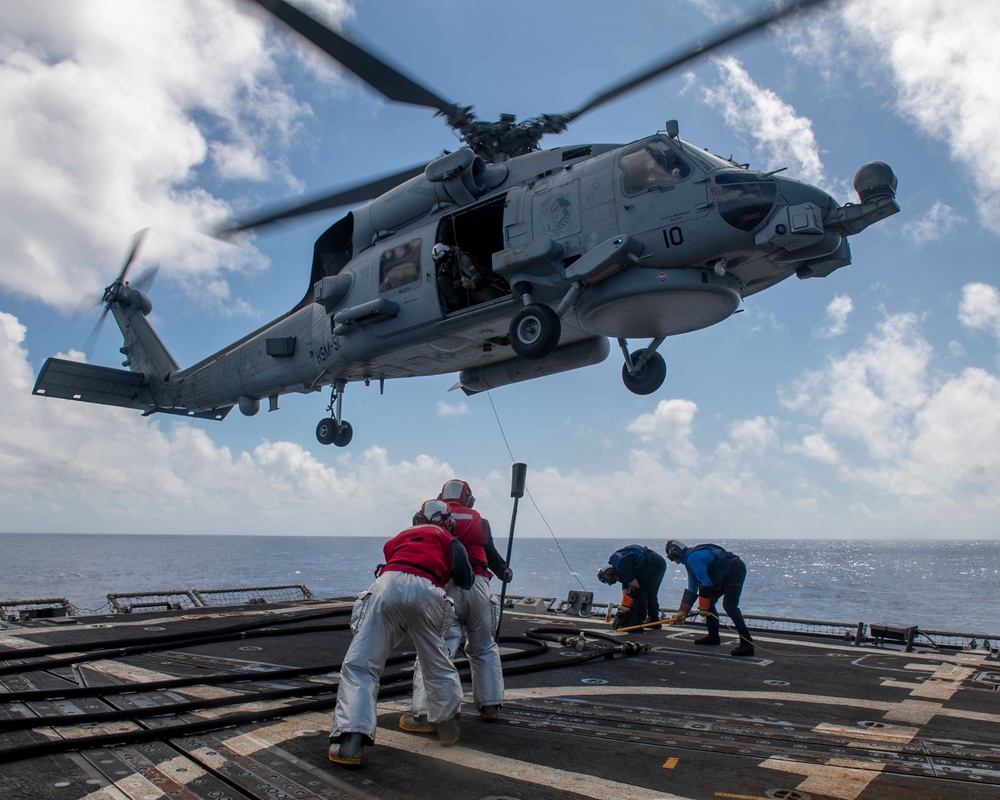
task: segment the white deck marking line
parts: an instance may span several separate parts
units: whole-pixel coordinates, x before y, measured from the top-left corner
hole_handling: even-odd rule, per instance
[[[684,797],[667,792],[648,789],[584,774],[529,763],[475,750],[462,748],[460,744],[449,748],[442,747],[433,737],[418,737],[404,732],[379,729],[377,733],[376,744],[389,747],[482,772],[515,779],[530,784],[572,793],[597,800],[606,800],[613,797],[617,800],[691,800]]]
[[[812,730],[820,733],[833,735],[856,740],[850,746],[868,747],[873,742],[893,744],[907,744],[915,737],[919,730],[918,728],[909,726],[885,725],[879,728],[864,728],[826,723],[821,723]]]
[[[787,760],[779,756],[767,759],[760,766],[768,769],[808,776],[795,788],[805,793],[813,793],[843,800],[855,800],[881,772],[881,766],[873,765],[869,762],[846,759],[833,759],[826,764],[810,764]]]
[[[653,687],[633,687],[602,685],[592,686],[539,687],[534,689],[508,689],[505,694],[507,700],[528,700],[546,697],[563,697],[568,699],[593,695],[679,696],[705,697],[811,703],[844,707],[852,706],[864,710],[890,712],[898,708],[900,703],[859,699],[853,703],[846,698],[833,696],[769,691],[746,691],[691,689],[665,686]],[[926,704],[936,707],[938,715],[962,719],[1000,723],[1000,714],[941,708],[936,704]]]

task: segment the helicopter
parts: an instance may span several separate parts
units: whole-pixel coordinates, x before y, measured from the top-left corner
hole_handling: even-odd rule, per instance
[[[682,139],[678,122],[628,144],[586,144],[540,149],[543,136],[560,133],[583,114],[712,51],[823,1],[805,0],[769,12],[718,33],[597,94],[574,111],[518,121],[511,113],[494,122],[477,119],[472,107],[456,105],[284,0],[251,0],[391,101],[431,109],[455,131],[465,146],[424,163],[305,202],[274,208],[214,232],[223,239],[306,214],[357,205],[315,240],[308,291],[288,312],[191,367],[181,368],[147,320],[153,305],[140,283],[127,280],[143,238],[139,233],[116,279],[103,291],[101,323],[110,312],[121,329],[125,370],[52,357],[44,362],[32,392],[37,395],[220,421],[236,406],[248,417],[257,414],[264,399],[276,411],[281,394],[331,391],[329,404],[315,431],[319,443],[345,447],[354,431],[342,412],[347,384],[431,375],[458,372],[457,388],[468,395],[603,362],[615,340],[623,356],[623,385],[638,396],[655,393],[665,381],[666,364],[658,349],[666,338],[716,325],[738,311],[744,299],[795,275],[801,279],[823,277],[852,262],[848,238],[898,212],[896,175],[885,162],[871,162],[858,169],[853,183],[860,202],[841,205],[825,191],[776,171],[760,172]]]

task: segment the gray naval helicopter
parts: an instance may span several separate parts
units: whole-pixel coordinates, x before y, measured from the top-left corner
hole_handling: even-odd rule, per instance
[[[824,277],[851,262],[848,237],[897,212],[895,175],[884,162],[867,163],[853,181],[861,202],[841,206],[825,191],[776,172],[759,172],[712,154],[680,137],[677,121],[668,121],[664,131],[628,144],[587,144],[540,150],[541,137],[560,132],[581,115],[685,63],[819,2],[791,4],[722,32],[598,94],[576,110],[517,122],[510,114],[493,123],[477,119],[471,108],[455,105],[283,0],[254,1],[390,100],[435,109],[467,145],[420,166],[233,224],[222,235],[261,227],[280,220],[367,201],[330,226],[316,241],[307,294],[289,312],[189,368],[181,368],[146,320],[153,306],[144,291],[126,281],[139,241],[104,294],[102,319],[111,311],[124,335],[125,370],[50,358],[42,365],[34,394],[221,421],[237,404],[244,415],[255,415],[265,398],[273,411],[281,394],[331,389],[330,403],[315,432],[320,443],[347,446],[354,431],[341,412],[348,383],[458,372],[457,387],[468,394],[599,363],[608,357],[612,338],[622,350],[624,386],[638,395],[652,394],[663,384],[667,367],[658,350],[665,338],[718,324],[738,310],[743,299],[789,278]],[[650,340],[632,350],[632,339]]]

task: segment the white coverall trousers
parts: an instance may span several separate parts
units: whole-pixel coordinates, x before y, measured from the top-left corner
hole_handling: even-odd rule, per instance
[[[499,602],[490,589],[488,578],[476,574],[473,586],[470,590],[462,590],[451,582],[446,586],[447,595],[454,601],[456,622],[444,636],[451,658],[456,658],[464,633],[465,641],[465,654],[470,664],[474,704],[478,710],[488,705],[503,705],[504,685],[499,648],[493,637],[499,621]],[[414,666],[412,712],[414,716],[427,715],[430,721],[428,699],[429,686],[426,688],[422,658],[418,658]]]
[[[342,665],[330,740],[336,743],[345,732],[360,732],[368,738],[367,744],[373,744],[377,725],[377,693],[386,661],[394,649],[407,634],[411,637],[421,662],[427,666],[427,712],[429,720],[436,723],[459,715],[463,693],[460,678],[449,656],[443,634],[454,625],[454,613],[452,603],[443,590],[426,578],[397,571],[385,571],[356,601],[352,614],[351,627],[354,635]]]

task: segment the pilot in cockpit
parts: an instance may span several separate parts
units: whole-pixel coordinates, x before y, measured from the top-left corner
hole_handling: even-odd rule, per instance
[[[623,188],[626,193],[636,193],[652,188],[672,185],[686,178],[690,173],[690,167],[664,142],[653,140],[643,143],[621,156],[621,165],[624,171]]]

